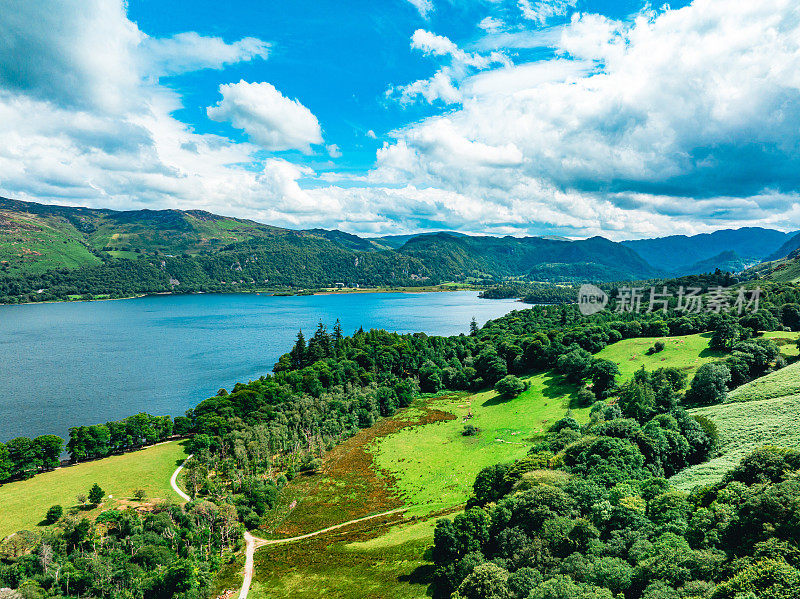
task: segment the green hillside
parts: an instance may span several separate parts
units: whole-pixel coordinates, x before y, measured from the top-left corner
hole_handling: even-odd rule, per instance
[[[347,286],[409,286],[456,282],[494,281],[509,277],[532,277],[538,280],[611,280],[648,277],[657,273],[632,250],[600,237],[576,241],[539,237],[473,237],[446,233],[383,239],[366,239],[342,231],[317,229],[296,231],[200,211],[160,210],[121,211],[55,206],[0,198],[0,303],[55,300],[78,296],[118,297],[151,292],[205,292],[292,288],[297,289],[328,287],[341,283]]]
[[[688,491],[696,486],[716,483],[744,457],[761,446],[768,445],[787,447],[800,447],[800,394],[751,401],[744,403],[728,403],[691,410],[692,415],[701,415],[711,419],[718,428],[720,440],[719,454],[707,462],[693,466],[672,477],[671,482],[679,489]]]

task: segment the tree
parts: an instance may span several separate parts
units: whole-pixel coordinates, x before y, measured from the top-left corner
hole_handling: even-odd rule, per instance
[[[88,494],[88,499],[92,504],[97,505],[101,503],[105,493],[100,487],[97,483],[94,483]]]
[[[133,496],[136,500],[141,502],[142,501],[146,498],[146,491],[143,489],[137,489],[133,491]]]
[[[508,571],[493,563],[485,563],[477,566],[461,584],[458,589],[453,595],[453,599],[511,599],[507,583],[509,575]]]
[[[591,354],[587,351],[581,348],[576,348],[560,356],[557,360],[556,365],[557,369],[567,377],[567,379],[574,383],[578,383],[587,376],[592,360]]]
[[[727,397],[727,386],[731,379],[731,371],[725,364],[719,363],[708,363],[703,365],[699,368],[692,381],[691,386],[686,395],[687,400],[694,404],[707,405],[718,403],[722,403]]]
[[[464,436],[473,436],[477,435],[479,431],[478,428],[473,425],[469,424],[468,424],[464,426],[464,427],[461,434]]]
[[[714,331],[709,345],[711,349],[722,350],[730,350],[742,336],[741,331],[741,327],[736,323],[729,320],[722,320],[717,326],[716,330]]]
[[[792,331],[800,331],[800,304],[794,303],[786,303],[781,310],[781,322]]]
[[[480,329],[476,319],[473,317],[470,323],[470,336],[476,336]]]
[[[34,439],[35,452],[42,468],[46,470],[56,469],[60,463],[59,458],[64,446],[64,440],[55,435],[43,435]]]
[[[513,375],[506,376],[496,383],[495,390],[501,396],[509,398],[515,398],[526,389],[526,384],[519,378]]]
[[[49,524],[55,523],[62,517],[63,513],[63,507],[60,505],[52,505],[48,510],[45,517],[45,521]]]
[[[589,370],[593,385],[592,389],[598,399],[603,399],[611,395],[616,387],[616,378],[620,373],[619,369],[616,363],[606,359],[597,359],[593,361]]]

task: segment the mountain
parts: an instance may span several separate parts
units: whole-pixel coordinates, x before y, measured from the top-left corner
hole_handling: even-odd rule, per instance
[[[690,236],[679,235],[650,239],[623,241],[623,245],[637,252],[645,261],[653,266],[675,274],[690,274],[696,271],[694,266],[701,262],[709,261],[708,266],[713,271],[715,267],[712,260],[724,252],[735,252],[743,262],[760,262],[775,252],[795,234],[755,227],[748,227],[734,230],[729,229],[717,231],[713,233]]]
[[[467,237],[465,234],[453,231],[442,231],[438,232],[433,232],[413,234],[395,235],[388,235],[372,239],[375,242],[387,247],[395,249],[399,248],[409,241],[416,238],[426,236],[433,236],[443,234],[458,237]]]
[[[659,273],[629,248],[599,237],[579,241],[538,237],[515,238],[439,233],[368,239],[337,230],[292,230],[200,211],[162,210],[121,211],[55,206],[0,198],[0,301],[60,299],[77,295],[108,295],[116,297],[138,293],[178,291],[232,291],[269,288],[316,288],[343,284],[347,286],[396,286],[430,284],[448,281],[492,281],[508,277],[532,277],[536,280],[614,280],[649,277]]]
[[[696,262],[696,263],[685,268],[681,268],[681,274],[685,275],[706,273],[713,272],[717,269],[726,272],[732,272],[734,273],[742,271],[758,262],[757,260],[747,260],[741,257],[733,250],[728,250],[710,258]]]
[[[751,279],[768,280],[782,282],[795,282],[800,281],[800,247],[785,257],[777,260],[767,261],[745,270],[741,275],[747,279]]]
[[[776,251],[766,258],[767,261],[778,260],[786,257],[796,250],[800,248],[800,232],[792,236]]]
[[[633,251],[618,243],[599,237],[575,241],[530,237],[455,236],[445,233],[413,237],[396,251],[406,255],[416,257],[425,263],[428,268],[437,273],[457,273],[463,278],[484,273],[502,276],[530,276],[536,280],[614,280],[646,278],[660,274]],[[573,276],[558,271],[582,264],[580,271]]]

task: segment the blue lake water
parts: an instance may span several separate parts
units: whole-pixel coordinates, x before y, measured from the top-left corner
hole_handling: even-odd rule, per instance
[[[67,438],[68,427],[119,419],[143,411],[159,415],[180,415],[222,387],[230,389],[235,382],[251,380],[269,372],[279,356],[289,350],[300,327],[309,338],[321,320],[330,330],[338,317],[347,335],[360,328],[380,328],[400,332],[424,332],[434,335],[450,335],[467,332],[473,316],[481,323],[525,306],[513,300],[481,300],[474,291],[444,293],[380,293],[279,297],[249,294],[154,296],[129,300],[0,306],[0,442],[22,435],[31,437],[51,433]]]

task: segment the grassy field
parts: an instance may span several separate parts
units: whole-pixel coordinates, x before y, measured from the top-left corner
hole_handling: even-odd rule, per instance
[[[789,357],[796,357],[799,353],[796,343],[800,336],[800,332],[789,332],[774,331],[762,333],[764,338],[773,339],[779,347],[783,355]]]
[[[129,453],[59,469],[38,475],[28,480],[10,483],[0,486],[0,538],[21,529],[35,530],[50,506],[60,503],[65,509],[78,509],[76,495],[80,493],[86,494],[96,481],[108,495],[113,495],[113,499],[106,498],[103,508],[130,501],[131,494],[136,489],[145,489],[148,499],[180,500],[170,486],[170,476],[185,455],[182,445],[177,440]],[[91,517],[101,510],[95,509],[83,512]]]
[[[794,447],[800,446],[800,394],[784,397],[750,401],[746,403],[729,403],[695,409],[691,413],[704,415],[711,419],[718,427],[721,443],[719,456],[709,461],[687,469],[672,478],[672,482],[680,489],[688,490],[699,484],[714,484],[746,455],[755,449],[764,445],[772,445]]]
[[[599,352],[595,357],[610,360],[618,364],[621,373],[620,380],[624,381],[632,377],[635,371],[644,366],[646,370],[654,370],[661,367],[675,367],[687,373],[690,378],[693,374],[702,364],[725,357],[726,353],[709,349],[710,333],[692,335],[672,337],[660,337],[627,339],[608,346]],[[656,341],[663,341],[665,345],[665,350],[651,355],[647,355],[648,349],[652,347]]]
[[[488,465],[516,459],[525,455],[534,439],[568,411],[576,388],[550,372],[526,378],[531,387],[514,400],[500,399],[493,390],[469,396],[465,395],[447,396],[430,402],[428,406],[456,415],[456,419],[407,428],[378,441],[374,447],[377,466],[394,477],[397,489],[413,514],[423,514],[457,505],[468,499],[476,474]],[[480,430],[477,436],[463,437],[464,418],[471,408],[474,417],[468,422]],[[572,411],[580,421],[588,418],[588,408]]]
[[[404,505],[410,508],[404,517],[396,514],[381,522],[371,521],[362,528],[297,543],[263,548],[256,555],[256,566],[251,595],[254,599],[301,598],[376,598],[421,599],[427,596],[433,567],[424,552],[432,543],[435,520],[444,513],[451,513],[468,499],[476,473],[484,466],[524,456],[535,438],[566,413],[577,389],[551,373],[542,373],[528,378],[532,386],[515,400],[501,400],[493,390],[472,395],[460,393],[418,399],[413,406],[362,431],[325,455],[322,470],[311,476],[297,476],[281,493],[278,505],[268,517],[261,535],[284,536],[317,530],[325,526]],[[226,567],[218,579],[216,592],[237,587],[241,562]],[[463,418],[471,408],[474,417],[468,421],[482,430],[476,437],[462,437]],[[588,418],[588,409],[572,411],[580,421]]]
[[[745,402],[770,399],[800,394],[800,362],[796,362],[777,371],[752,381],[735,389],[729,393],[726,403]]]

